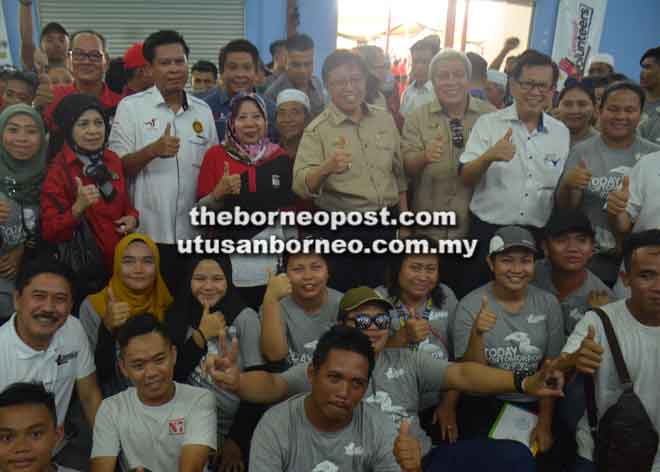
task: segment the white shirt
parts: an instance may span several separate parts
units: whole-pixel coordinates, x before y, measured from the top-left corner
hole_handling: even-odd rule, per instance
[[[194,238],[199,232],[190,224],[189,210],[195,205],[198,175],[204,155],[209,148],[218,143],[216,128],[210,108],[204,101],[186,93],[184,106],[175,114],[164,101],[159,89],[155,86],[147,90],[124,98],[117,108],[109,140],[109,148],[121,157],[138,151],[159,139],[164,134],[167,124],[171,124],[171,134],[180,138],[180,148],[176,157],[166,158],[156,158],[147,164],[135,178],[129,179],[129,192],[135,207],[140,213],[140,224],[138,231],[147,234],[158,243],[175,244],[177,240]]]
[[[95,372],[94,362],[85,333],[78,319],[70,315],[65,322],[55,333],[46,351],[36,351],[22,341],[16,332],[15,325],[16,313],[0,328],[0,391],[17,382],[41,382],[48,391],[54,393],[58,420],[58,425],[63,425],[76,381],[87,377]]]
[[[638,232],[646,230],[660,228],[660,152],[655,152],[642,157],[630,172],[630,197],[626,211],[634,222],[633,232]]]
[[[469,209],[478,217],[487,223],[499,225],[531,225],[539,228],[545,226],[552,210],[554,193],[569,152],[570,134],[564,124],[544,112],[539,128],[529,132],[525,124],[520,121],[514,104],[508,108],[481,116],[476,122],[469,136],[465,151],[460,158],[460,163],[465,164],[477,159],[505,135],[508,129],[512,128],[512,142],[516,148],[514,158],[508,162],[493,162],[475,187]]]
[[[215,397],[209,390],[175,382],[175,395],[168,403],[158,406],[147,406],[140,401],[135,387],[131,387],[124,391],[103,400],[97,413],[94,426],[91,458],[102,457],[118,457],[121,452],[120,462],[126,471],[140,466],[155,472],[178,472],[181,449],[187,445],[203,445],[215,451],[217,430]]]
[[[416,87],[416,81],[414,81],[408,85],[404,91],[401,100],[400,113],[405,114],[424,104],[432,101],[435,97],[433,86],[430,80],[421,87]]]
[[[657,392],[660,384],[660,327],[645,326],[638,322],[629,311],[625,299],[601,307],[609,316],[619,343],[628,370],[634,385],[634,391],[639,397],[656,430],[660,430],[660,397]],[[593,325],[596,332],[595,341],[603,347],[605,352],[600,366],[595,375],[595,394],[599,420],[618,399],[623,392],[602,323],[595,313],[589,311],[576,326],[562,352],[572,353],[578,350],[588,330],[588,325]],[[576,435],[579,455],[592,461],[594,447],[586,413],[578,423]],[[660,450],[656,456],[652,472],[660,472]]]

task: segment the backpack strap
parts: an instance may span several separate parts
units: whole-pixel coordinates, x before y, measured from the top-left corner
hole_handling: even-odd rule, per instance
[[[632,382],[626,365],[615,333],[609,317],[606,312],[599,308],[592,309],[599,317],[603,325],[620,381],[624,389],[632,389]],[[595,444],[597,439],[597,432],[598,414],[595,395],[595,384],[593,375],[585,375],[584,382],[584,386],[587,414],[588,421],[591,433]]]

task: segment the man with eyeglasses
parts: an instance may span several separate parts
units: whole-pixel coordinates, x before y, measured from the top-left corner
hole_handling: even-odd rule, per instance
[[[405,470],[456,470],[524,471],[534,470],[533,459],[528,449],[519,443],[504,441],[482,441],[460,442],[454,445],[431,448],[431,440],[421,429],[418,416],[421,394],[451,389],[489,394],[517,391],[540,396],[561,396],[562,377],[548,364],[534,375],[525,377],[522,373],[495,369],[473,363],[453,363],[433,358],[428,352],[403,349],[385,349],[389,335],[391,303],[367,286],[348,290],[340,302],[339,323],[362,331],[370,339],[376,358],[371,379],[363,379],[364,402],[378,408],[389,416],[398,430],[405,421],[413,444],[420,450],[423,460],[414,468],[404,467]],[[239,373],[233,355],[212,356],[207,357],[206,370],[219,387],[236,393],[244,400],[260,403],[278,402],[287,397],[311,390],[314,396],[314,365],[298,365],[281,374],[275,374],[259,371]],[[346,407],[349,402],[348,390],[341,390],[331,404],[336,408]],[[415,452],[407,449],[396,454],[398,460]],[[259,463],[259,452],[253,446],[251,460]],[[336,382],[343,382],[338,374]],[[235,341],[231,352],[236,350]],[[549,387],[554,381],[557,385]]]
[[[31,106],[34,99],[38,83],[36,75],[29,72],[13,71],[6,74],[2,80],[6,83],[0,105],[0,111],[4,110],[6,107],[22,103]]]
[[[312,117],[315,117],[322,112],[325,106],[323,92],[323,88],[319,79],[313,75],[314,65],[314,42],[308,35],[302,34],[298,34],[287,39],[286,46],[288,52],[288,56],[285,73],[280,75],[268,88],[264,95],[272,101],[276,101],[278,94],[283,90],[292,88],[300,90],[308,96],[310,101]]]
[[[49,128],[52,128],[54,124],[52,120],[53,112],[61,100],[68,95],[78,93],[92,95],[98,99],[108,115],[112,117],[122,97],[110,90],[104,80],[105,73],[108,63],[105,38],[100,33],[90,30],[76,32],[71,39],[71,48],[69,54],[74,82],[71,86],[52,87],[52,101],[47,106],[44,117]]]
[[[497,112],[484,115],[477,120],[467,142],[466,149],[460,159],[459,173],[464,185],[474,188],[470,204],[470,226],[469,237],[480,241],[471,272],[471,290],[484,284],[492,277],[485,262],[488,251],[487,243],[498,228],[511,225],[524,226],[535,232],[546,225],[553,207],[553,195],[569,152],[570,134],[564,124],[543,111],[554,92],[558,75],[557,65],[546,55],[533,50],[528,50],[519,56],[510,81],[511,92],[515,100],[513,105]]]
[[[407,210],[407,185],[400,150],[399,134],[392,116],[387,110],[369,105],[365,102],[366,92],[367,67],[359,56],[347,50],[339,49],[330,54],[324,62],[322,75],[331,100],[322,113],[307,126],[300,143],[294,166],[293,190],[303,199],[312,199],[320,210],[338,212],[360,212],[389,210],[390,218],[396,218],[399,211]],[[356,257],[335,256],[331,260],[331,287],[341,291],[360,285],[380,286],[385,270],[385,258],[370,258],[361,264],[356,264]],[[334,231],[321,229],[319,235],[332,241],[358,239],[368,248],[375,240],[393,240],[396,235],[396,226],[347,227]]]

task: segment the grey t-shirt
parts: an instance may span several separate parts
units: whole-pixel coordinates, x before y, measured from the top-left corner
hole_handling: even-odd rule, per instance
[[[514,371],[521,371],[531,374],[537,371],[541,361],[546,358],[553,358],[559,355],[564,342],[563,318],[560,306],[556,298],[551,294],[532,285],[528,286],[523,306],[518,313],[508,312],[493,296],[493,281],[467,294],[458,304],[454,326],[454,334],[455,358],[462,358],[467,350],[473,324],[479,312],[484,294],[488,297],[489,309],[497,315],[497,321],[494,327],[484,335],[485,355],[489,366]],[[531,396],[516,394],[499,395],[500,399],[516,401],[533,401]]]
[[[583,284],[560,302],[561,309],[563,314],[564,332],[566,336],[570,335],[578,321],[581,320],[585,313],[593,308],[588,303],[589,293],[593,291],[605,291],[613,302],[615,298],[612,292],[597,276],[587,269],[587,276]],[[551,263],[546,259],[535,262],[535,275],[532,284],[557,296],[558,292],[552,281],[551,274]]]
[[[660,145],[660,104],[657,108],[647,114],[645,114],[640,123],[638,130],[641,137],[655,143]]]
[[[4,193],[0,192],[0,200],[6,201],[9,205],[9,214],[7,220],[0,225],[0,256],[5,254],[14,248],[24,243],[29,239],[31,235],[36,235],[38,231],[38,226],[40,211],[39,205],[21,205],[8,197]]]
[[[584,192],[580,208],[587,216],[591,222],[596,234],[596,254],[589,263],[589,268],[604,281],[613,283],[616,279],[620,258],[615,254],[616,248],[616,238],[610,227],[606,210],[607,197],[610,192],[622,189],[623,177],[629,174],[632,168],[642,156],[660,149],[660,147],[637,136],[632,145],[626,149],[612,149],[607,147],[600,134],[577,145],[571,149],[566,163],[562,180],[570,170],[577,167],[583,159],[592,175],[590,183]]]
[[[353,417],[349,425],[341,431],[333,432],[320,432],[310,422],[305,411],[304,402],[308,394],[299,394],[273,407],[267,411],[260,421],[253,435],[250,450],[249,471],[254,472],[278,472],[293,471],[328,472],[350,471],[355,472],[399,472],[400,469],[393,455],[394,443],[397,433],[386,415],[361,401],[353,411]]]
[[[445,296],[442,306],[438,307],[429,299],[425,300],[416,307],[416,314],[428,320],[431,328],[431,333],[428,338],[412,348],[416,350],[428,352],[433,358],[449,360],[452,351],[450,329],[457,304],[457,299],[453,291],[444,284],[439,284]],[[393,334],[404,325],[409,316],[408,309],[399,301],[394,300],[384,286],[380,286],[375,290],[395,304],[395,309],[390,312],[392,319],[391,330]]]
[[[408,419],[410,426],[410,433],[420,439],[422,446],[422,453],[426,454],[431,448],[431,440],[421,428],[418,413],[420,409],[420,402],[423,395],[429,393],[435,393],[439,396],[444,383],[445,371],[449,365],[447,361],[434,358],[426,352],[403,349],[386,349],[378,355],[370,383],[362,401],[377,406],[391,417],[394,427],[398,431],[402,419]],[[282,373],[283,377],[287,383],[289,395],[310,391],[312,389],[306,374],[307,366],[300,364]]]
[[[173,399],[164,405],[156,406],[147,406],[139,400],[136,389],[132,387],[105,400],[101,403],[95,419],[91,457],[120,457],[121,464],[127,469],[142,466],[152,471],[165,472],[179,472],[178,464],[182,448],[188,445],[202,445],[216,450],[216,412],[215,399],[212,393],[204,389],[175,382],[176,390]]]
[[[239,369],[243,370],[248,367],[265,364],[259,348],[260,325],[257,313],[252,309],[246,306],[235,319],[232,325],[235,329],[235,334],[238,340],[239,350],[237,362]],[[235,395],[217,387],[214,382],[202,374],[201,366],[205,359],[203,357],[190,375],[188,381],[191,385],[204,388],[214,393],[216,398],[217,414],[218,448],[221,448],[233,422],[241,400]],[[208,339],[207,345],[208,353],[216,354],[220,351],[218,338]],[[227,347],[231,346],[232,330],[227,329]],[[192,335],[191,328],[188,336]]]
[[[600,135],[598,131],[592,127],[590,127],[586,134],[583,136],[579,138],[574,138],[571,134],[569,147],[572,148],[576,145],[592,138],[595,136]]]
[[[310,362],[320,336],[333,326],[336,322],[339,309],[339,302],[344,294],[328,287],[327,300],[317,314],[308,314],[295,302],[291,296],[287,296],[280,301],[280,315],[285,332],[289,350],[286,363],[293,365],[300,363],[306,364]]]

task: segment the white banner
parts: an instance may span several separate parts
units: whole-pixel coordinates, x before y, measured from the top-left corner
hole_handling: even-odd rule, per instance
[[[5,65],[12,65],[13,63],[11,55],[4,14],[4,9],[2,5],[0,5],[0,66]]]
[[[585,71],[588,58],[599,52],[599,47],[607,4],[607,0],[560,0],[559,4],[552,56],[559,66],[561,83],[569,76],[574,76]]]

